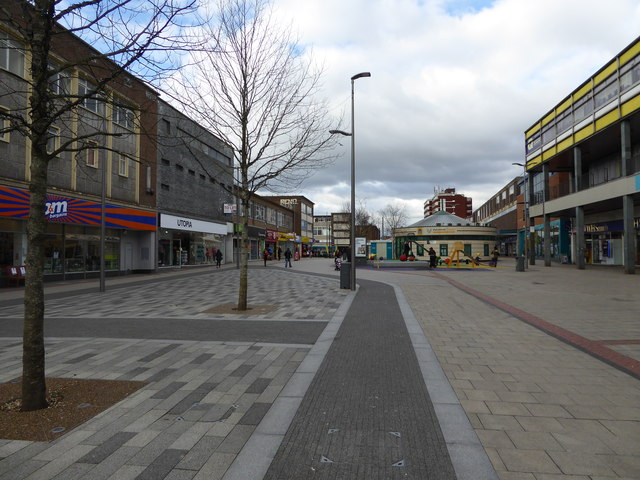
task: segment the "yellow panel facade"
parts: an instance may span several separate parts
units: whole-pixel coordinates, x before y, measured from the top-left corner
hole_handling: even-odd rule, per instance
[[[607,67],[594,77],[594,85],[597,85],[603,81],[616,72],[617,68],[617,59],[610,63]]]
[[[611,124],[620,118],[620,112],[616,109],[596,120],[596,131],[600,130]]]
[[[620,56],[620,64],[621,66],[627,63],[637,55],[640,54],[640,41],[636,42],[636,43]]]
[[[594,133],[594,128],[593,124],[592,124],[585,127],[574,134],[575,143],[576,142],[578,142],[586,138]]]
[[[625,116],[630,114],[639,109],[640,109],[640,95],[637,95],[637,96],[628,101],[623,104],[622,103],[621,109],[622,115]]]

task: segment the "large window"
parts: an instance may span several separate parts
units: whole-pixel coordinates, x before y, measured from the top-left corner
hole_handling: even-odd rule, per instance
[[[10,122],[8,118],[0,115],[0,141],[9,142],[10,138],[9,127],[10,129]],[[0,113],[7,115],[9,114],[9,110],[3,107],[0,107]]]
[[[629,89],[640,82],[640,55],[635,57],[623,66],[620,70],[620,87],[621,93]]]
[[[82,106],[91,111],[102,116],[104,113],[104,101],[103,96],[99,93],[97,93],[97,87],[86,79],[80,78],[78,84],[78,95],[81,97],[85,97],[82,101]]]
[[[616,75],[612,75],[596,87],[594,96],[595,106],[596,109],[606,104],[618,94],[618,86],[617,79]]]
[[[49,88],[52,93],[56,95],[69,95],[70,91],[70,75],[66,72],[58,71],[60,67],[56,62],[51,62],[49,66],[50,73],[49,80]]]
[[[24,76],[25,58],[25,51],[24,44],[14,39],[4,32],[0,32],[0,67],[22,77]]]
[[[113,122],[119,125],[130,129],[134,129],[134,113],[132,109],[119,105],[113,105],[113,111],[112,118]]]

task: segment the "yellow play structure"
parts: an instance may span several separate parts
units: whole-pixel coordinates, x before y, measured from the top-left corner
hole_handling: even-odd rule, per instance
[[[464,246],[463,242],[458,241],[454,243],[453,248],[453,252],[444,262],[447,267],[450,267],[454,262],[456,263],[455,267],[459,267],[462,260],[465,266],[467,265],[467,261],[461,259],[461,257],[470,259],[470,263],[472,266],[474,268],[480,264],[474,258],[469,256],[464,253]]]

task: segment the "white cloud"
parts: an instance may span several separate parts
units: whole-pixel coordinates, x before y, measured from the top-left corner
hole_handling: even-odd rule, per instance
[[[636,37],[640,23],[640,3],[635,0],[535,0],[501,0],[491,1],[453,0],[273,0],[281,16],[299,31],[301,41],[325,67],[325,93],[337,112],[345,113],[346,129],[350,128],[350,76],[361,71],[370,71],[373,77],[356,80],[356,113],[357,193],[373,212],[398,199],[406,203],[411,220],[421,218],[423,201],[432,196],[434,186],[453,187],[471,197],[476,208],[522,170],[510,163],[524,161],[524,131]],[[330,212],[350,198],[350,141],[345,138],[337,164],[309,179],[301,192],[316,203],[316,212]]]

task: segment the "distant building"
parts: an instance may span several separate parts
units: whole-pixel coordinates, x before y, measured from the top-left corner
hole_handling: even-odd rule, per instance
[[[330,255],[333,253],[332,228],[331,221],[331,215],[314,215],[313,232],[314,242],[312,248],[314,254],[319,255],[327,254]]]
[[[293,211],[293,231],[297,237],[295,240],[295,248],[300,256],[309,256],[310,254],[313,242],[313,214],[314,202],[303,196],[264,196],[262,197],[269,200]]]
[[[518,254],[517,249],[518,220],[519,214],[518,202],[521,194],[522,182],[522,176],[515,178],[503,187],[486,202],[472,213],[473,223],[481,223],[493,226],[497,231],[497,236],[498,248],[501,255],[514,255]]]
[[[426,218],[440,211],[444,211],[465,219],[472,217],[472,199],[461,194],[457,194],[455,188],[447,188],[441,191],[437,191],[433,197],[424,203],[424,217]]]
[[[488,259],[491,251],[496,244],[496,227],[473,222],[443,211],[441,211],[406,227],[398,228],[393,230],[393,240],[394,258],[399,258],[403,253],[412,252],[420,261],[428,258],[428,249],[432,247],[438,256],[444,259],[454,254],[456,248],[460,247],[467,259],[479,257],[484,260]]]

